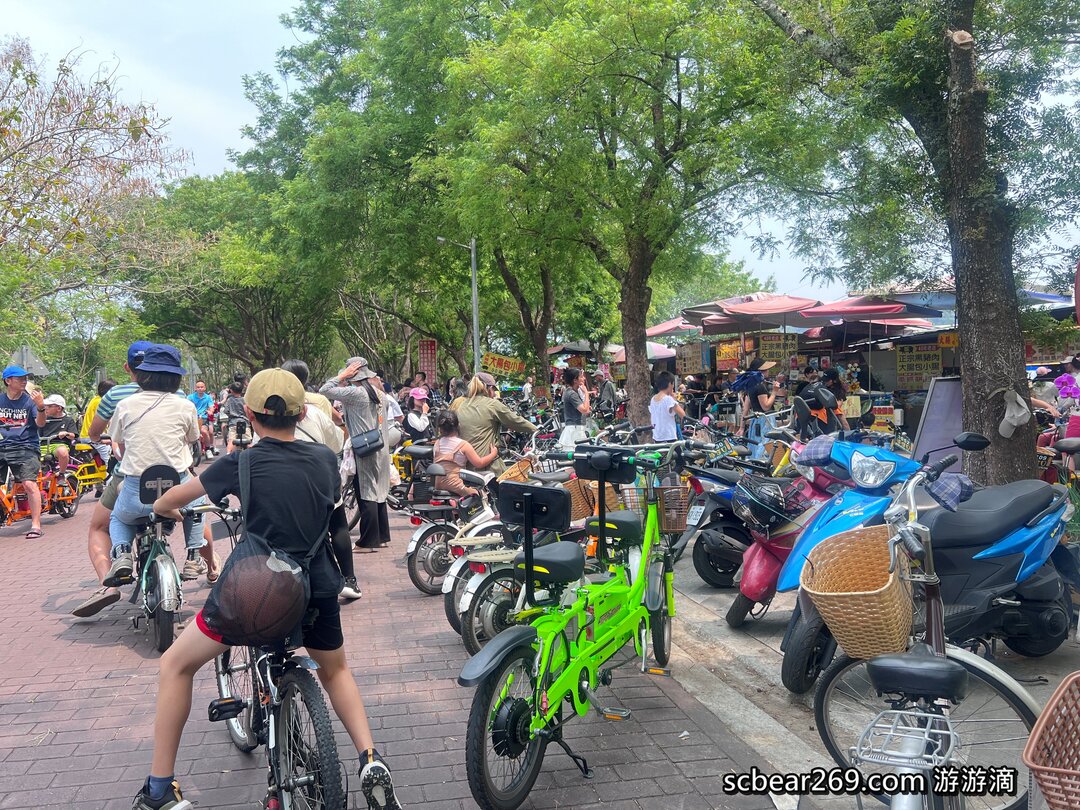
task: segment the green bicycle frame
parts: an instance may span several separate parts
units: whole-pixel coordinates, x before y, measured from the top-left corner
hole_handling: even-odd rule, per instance
[[[615,575],[604,582],[576,588],[577,600],[569,607],[547,607],[531,623],[538,635],[538,652],[534,672],[537,678],[530,732],[535,735],[554,721],[565,699],[570,696],[577,715],[585,715],[590,707],[590,700],[579,687],[586,680],[590,690],[596,687],[601,666],[618,652],[633,637],[637,655],[643,655],[642,636],[637,632],[642,621],[649,622],[649,612],[645,604],[646,588],[650,585],[649,569],[654,564],[663,565],[663,596],[669,611],[674,615],[673,571],[663,556],[654,553],[660,541],[657,496],[650,486],[641,556],[633,576],[627,565],[609,564],[609,570]]]

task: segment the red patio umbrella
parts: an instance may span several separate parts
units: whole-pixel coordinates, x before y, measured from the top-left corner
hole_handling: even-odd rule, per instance
[[[649,338],[664,337],[680,337],[701,334],[702,328],[690,322],[682,316],[677,317],[651,327],[646,330],[646,335]]]

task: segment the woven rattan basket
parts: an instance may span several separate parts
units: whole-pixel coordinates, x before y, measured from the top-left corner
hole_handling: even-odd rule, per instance
[[[606,498],[605,509],[608,511],[614,511],[620,509],[621,505],[619,491],[619,487],[611,484],[606,484]],[[598,502],[597,494],[599,489],[599,482],[593,481],[589,483],[590,491],[590,496],[595,512]]]
[[[508,481],[515,482],[524,482],[529,480],[528,476],[533,467],[532,459],[524,458],[515,463],[509,467],[496,478],[500,482]]]
[[[571,493],[571,520],[576,521],[585,519],[593,514],[593,501],[592,492],[589,486],[589,482],[578,478],[574,478],[561,485]]]
[[[883,654],[907,650],[912,621],[911,585],[903,577],[908,568],[906,555],[899,554],[897,570],[889,574],[889,527],[875,526],[848,531],[826,539],[811,551],[802,571],[801,585],[811,598],[836,640],[850,657],[867,659]]]
[[[1047,703],[1033,729],[1022,755],[1023,764],[1028,767],[1044,797],[1049,810],[1074,810],[1080,806],[1080,672],[1074,672],[1061,683]]]

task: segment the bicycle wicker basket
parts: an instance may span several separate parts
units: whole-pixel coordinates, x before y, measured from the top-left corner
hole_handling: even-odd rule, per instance
[[[574,478],[562,485],[571,494],[571,521],[577,521],[585,519],[593,514],[593,503],[592,492],[589,486],[589,482],[579,478]]]
[[[659,529],[660,533],[682,533],[686,529],[689,504],[688,489],[684,486],[657,486]],[[647,514],[647,489],[643,487],[633,487],[623,486],[622,497],[626,509],[637,513],[642,518],[643,524]]]
[[[1022,755],[1022,759],[1042,793],[1049,810],[1072,810],[1080,806],[1080,670],[1065,678],[1048,701],[1033,729]]]
[[[529,480],[528,476],[533,467],[533,461],[528,458],[523,458],[509,467],[502,473],[498,476],[497,481],[501,483],[505,481],[518,482],[525,482]]]
[[[825,539],[809,553],[801,575],[801,583],[839,644],[850,657],[863,659],[906,650],[912,626],[912,605],[910,584],[905,578],[909,565],[905,555],[899,553],[896,571],[889,573],[889,527],[873,526],[844,532]]]

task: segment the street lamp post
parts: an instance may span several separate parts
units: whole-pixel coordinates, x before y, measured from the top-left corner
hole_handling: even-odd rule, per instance
[[[474,361],[473,368],[474,374],[480,372],[480,345],[479,322],[478,284],[476,238],[471,237],[469,244],[458,243],[440,236],[436,240],[441,244],[451,244],[461,247],[470,251],[471,267],[472,326]]]

